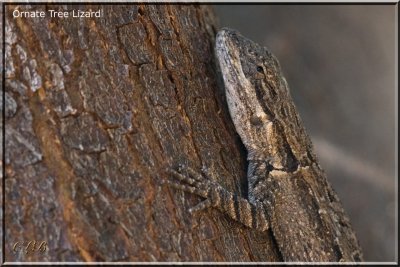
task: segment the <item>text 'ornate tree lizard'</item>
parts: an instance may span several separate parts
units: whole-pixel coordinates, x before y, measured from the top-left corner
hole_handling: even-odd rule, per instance
[[[303,127],[290,95],[288,85],[282,74],[278,61],[269,51],[241,35],[236,31],[224,28],[218,33],[216,39],[216,55],[223,76],[228,106],[235,128],[247,150],[248,170],[248,199],[243,198],[225,189],[207,175],[205,169],[201,174],[188,167],[180,167],[170,173],[181,182],[169,181],[170,186],[198,195],[206,199],[190,210],[196,211],[209,207],[214,207],[247,226],[264,232],[270,228],[284,261],[362,261],[362,253],[348,219],[337,196],[327,181],[326,176],[320,167],[314,154],[311,142]]]

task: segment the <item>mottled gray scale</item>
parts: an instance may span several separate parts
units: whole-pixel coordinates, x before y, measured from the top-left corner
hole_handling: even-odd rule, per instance
[[[240,203],[240,199],[236,196],[238,195],[233,195],[232,198],[234,207],[235,217],[236,220],[239,221],[243,220],[244,222],[242,215],[241,217]]]
[[[207,203],[211,201],[213,206],[230,217],[249,227],[262,231],[270,230],[282,256],[285,261],[362,261],[362,253],[353,230],[338,198],[328,182],[316,159],[311,142],[305,131],[290,95],[287,83],[282,74],[278,61],[268,50],[245,38],[234,30],[224,29],[218,33],[216,40],[216,54],[224,81],[227,102],[232,121],[247,151],[248,167],[247,177],[248,185],[248,200],[226,190],[216,182],[209,180],[206,176],[198,175],[190,167],[183,167],[177,172],[171,172],[182,184],[170,183],[173,187],[188,192],[192,192],[206,199],[203,206],[208,207]],[[182,175],[186,168],[189,178]],[[191,182],[193,177],[197,183]]]
[[[229,204],[228,202],[228,198],[224,197],[225,195],[223,191],[221,192],[219,192],[220,197],[221,201],[221,203],[220,207],[224,210],[228,210],[229,208],[228,209]]]
[[[251,206],[251,211],[252,223],[250,227],[253,228],[257,228],[258,222],[257,210],[256,210],[255,206]]]

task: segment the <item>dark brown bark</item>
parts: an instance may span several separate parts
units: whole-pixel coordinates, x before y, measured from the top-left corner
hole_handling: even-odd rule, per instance
[[[218,82],[213,53],[213,42],[216,31],[214,14],[208,6],[176,5],[30,6],[19,5],[18,10],[95,10],[102,8],[104,17],[85,19],[71,18],[12,18],[15,5],[7,5],[6,10],[5,62],[6,80],[6,174],[5,185],[6,261],[277,261],[279,257],[269,232],[261,233],[247,228],[212,209],[191,216],[187,209],[202,200],[197,197],[174,190],[161,183],[168,178],[166,168],[184,162],[195,168],[208,166],[221,184],[230,190],[238,192],[244,187],[246,165],[245,154],[231,122],[221,87]],[[35,252],[13,251],[14,243],[32,241],[46,241],[48,249],[45,253]]]

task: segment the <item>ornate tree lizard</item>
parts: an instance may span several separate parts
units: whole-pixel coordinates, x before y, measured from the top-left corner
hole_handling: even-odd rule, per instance
[[[234,193],[228,191],[210,178],[204,168],[201,174],[186,166],[181,166],[176,170],[169,170],[179,182],[171,181],[167,182],[175,188],[201,196],[206,199],[191,209],[192,213],[208,207],[214,207],[247,226],[263,232],[270,228],[283,259],[287,261],[362,261],[362,253],[348,219],[337,196],[329,184],[323,171],[320,167],[314,154],[311,142],[305,131],[290,95],[288,85],[282,74],[278,61],[269,51],[241,35],[237,31],[225,28],[218,32],[216,39],[216,54],[224,81],[227,101],[231,117],[237,131],[248,152],[248,199],[243,198]]]

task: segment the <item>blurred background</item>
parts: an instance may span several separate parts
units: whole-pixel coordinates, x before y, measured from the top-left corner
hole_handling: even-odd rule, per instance
[[[360,241],[365,261],[397,261],[397,206],[396,202],[397,196],[396,120],[397,108],[397,61],[396,30],[397,20],[396,5],[215,5],[214,7],[221,27],[230,27],[238,30],[245,36],[269,48],[279,60],[299,112],[313,143],[320,161],[342,202]]]

